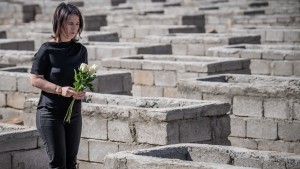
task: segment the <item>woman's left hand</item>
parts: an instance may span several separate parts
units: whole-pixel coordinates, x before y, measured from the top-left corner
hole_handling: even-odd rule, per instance
[[[86,92],[84,91],[80,92],[74,92],[73,98],[77,99],[75,100],[80,100],[85,98],[86,96]]]

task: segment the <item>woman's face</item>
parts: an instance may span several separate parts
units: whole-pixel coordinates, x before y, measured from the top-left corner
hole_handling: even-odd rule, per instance
[[[64,24],[64,26],[61,31],[62,33],[61,32],[61,37],[60,37],[62,42],[70,41],[72,39],[77,35],[80,25],[79,18],[77,15],[73,14],[69,16]]]

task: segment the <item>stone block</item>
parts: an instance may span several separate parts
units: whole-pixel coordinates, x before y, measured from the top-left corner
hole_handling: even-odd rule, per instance
[[[300,76],[300,62],[296,61],[294,61],[293,68],[293,75],[298,76]]]
[[[187,54],[189,55],[204,56],[205,56],[205,49],[203,45],[201,44],[188,44],[187,50]]]
[[[293,62],[289,61],[275,61],[271,63],[271,75],[276,76],[292,76],[293,74]]]
[[[104,169],[104,164],[100,163],[96,163],[83,161],[78,161],[78,169]]]
[[[291,143],[280,140],[275,141],[265,140],[259,140],[261,139],[257,140],[258,144],[258,148],[259,150],[272,151],[286,152],[290,152],[290,144]]]
[[[268,60],[252,59],[251,58],[250,71],[251,69],[251,74],[258,75],[270,75],[271,73],[271,65],[272,61]]]
[[[0,147],[2,147],[0,151],[0,152],[4,152],[17,150],[21,150],[32,149],[37,148],[37,137],[31,137],[27,138],[16,138],[3,141],[0,142]]]
[[[18,76],[17,79],[17,90],[18,92],[29,93],[34,93],[38,94],[42,91],[41,90],[37,88],[32,86],[30,81],[29,76],[25,75],[27,76]]]
[[[48,166],[48,159],[47,155],[43,149],[34,149],[36,150],[20,151],[16,151],[12,153],[12,168],[18,168],[22,166],[25,169],[38,169],[47,168]]]
[[[291,118],[292,114],[292,111],[287,100],[285,99],[265,99],[264,102],[264,116],[268,118],[284,119],[288,119]]]
[[[36,107],[34,108],[25,108],[25,110],[23,114],[23,122],[25,126],[30,126],[35,127],[36,125]],[[35,111],[32,111],[26,112],[26,109],[31,109]]]
[[[286,54],[285,51],[281,50],[269,50],[271,49],[262,51],[262,58],[265,60],[284,60]]]
[[[139,85],[132,85],[132,95],[134,96],[141,97],[141,86]]]
[[[190,72],[178,72],[177,70],[177,81],[181,80],[182,79],[186,79],[197,78],[198,77],[198,73]]]
[[[137,122],[136,125],[136,134],[137,140],[135,140],[139,143],[144,143],[158,145],[174,144],[179,143],[179,128],[178,124],[174,122],[172,123],[167,123],[163,122],[159,123],[150,122],[146,123],[141,122]]]
[[[278,133],[277,126],[277,122],[273,120],[263,119],[247,119],[247,127],[246,125],[247,131],[247,137],[253,138],[266,139],[273,140],[277,139],[277,131]]]
[[[188,49],[187,44],[172,44],[172,54],[177,55],[187,55],[188,53]]]
[[[126,121],[116,120],[111,120],[109,121],[108,122],[108,139],[112,141],[123,142],[130,143],[134,141],[135,137],[134,128],[134,124],[130,122]]]
[[[12,75],[7,75],[9,76],[3,75],[1,76],[0,87],[0,91],[13,91],[13,92],[17,90],[17,83],[16,76]],[[7,85],[8,84],[10,85]]]
[[[252,149],[257,149],[258,147],[258,146],[257,142],[253,139],[244,138],[234,137],[229,137],[228,139],[230,140],[231,144],[231,146],[242,147]]]
[[[285,141],[291,141],[295,142],[300,141],[300,132],[299,134],[300,122],[298,121],[279,121],[278,124],[278,135],[279,139],[281,139]]]
[[[199,92],[183,91],[185,92],[181,91],[178,90],[177,93],[177,97],[179,98],[192,99],[199,100],[203,100],[203,94]]]
[[[252,117],[262,117],[263,109],[263,100],[260,98],[253,97],[235,96],[233,99],[233,114],[237,116]]]
[[[84,116],[82,120],[83,123],[82,128],[82,132],[81,137],[84,138],[89,138],[106,140],[108,139],[107,136],[108,129],[107,127],[107,123],[108,123],[106,119],[96,118],[92,116]]]
[[[284,36],[283,31],[281,30],[269,29],[271,30],[266,31],[266,41],[275,42],[283,42]]]
[[[105,76],[103,76],[100,78],[99,79],[98,88],[99,88],[98,92],[101,93],[108,93],[112,94],[116,93],[120,93],[124,92],[123,89],[123,85],[124,85],[123,81],[123,77],[122,74],[116,75],[116,74],[113,76],[109,75]]]
[[[131,48],[129,47],[123,47],[117,46],[119,47],[114,47],[110,50],[112,50],[112,57],[121,57],[130,55]]]
[[[294,30],[296,31],[285,31],[283,32],[283,36],[284,42],[300,42],[300,33],[299,29],[298,31]]]
[[[135,36],[135,30],[133,28],[129,27],[123,27],[121,30],[121,38],[134,38]]]
[[[224,95],[217,95],[213,94],[203,93],[203,100],[212,100],[219,101],[231,104],[232,100],[230,96]]]
[[[80,144],[78,153],[77,157],[79,160],[83,160],[87,161],[89,160],[89,156],[88,156],[89,154],[88,149],[89,151],[88,139],[83,139],[83,137],[80,141]]]
[[[168,87],[167,89],[167,87],[163,89],[164,95],[163,93],[163,97],[174,98],[176,98],[177,94],[177,88]]]
[[[148,86],[141,86],[141,96],[144,97],[163,97],[163,89],[162,87]]]
[[[115,153],[118,152],[118,144],[114,142],[105,141],[97,140],[89,140],[89,151],[88,149],[89,154],[89,158],[91,162],[98,162],[102,163],[104,162],[104,158],[107,154],[111,153]]]
[[[241,156],[242,157],[236,157],[234,160],[233,165],[237,166],[250,167],[257,168],[261,168],[262,164],[263,166],[263,161],[258,158],[249,158]]]
[[[290,143],[290,146],[291,152],[298,154],[300,154],[300,143],[296,142],[292,142],[294,143]]]
[[[261,59],[262,58],[262,54],[261,51],[259,51],[244,49],[246,50],[242,50],[241,53],[241,58],[258,59]]]
[[[151,71],[138,70],[134,70],[133,74],[134,78],[133,77],[134,83],[134,84],[139,85],[137,84],[141,85],[145,85],[150,86],[154,85],[154,73]]]
[[[18,109],[24,109],[24,106],[25,98],[24,94],[18,93],[7,93],[7,106]]]
[[[143,29],[145,28],[139,28],[141,29],[136,29],[135,32],[135,37],[137,38],[141,38],[146,36],[149,35],[149,29],[147,28]]]
[[[154,76],[155,82],[154,80],[155,86],[169,86],[173,87],[176,86],[177,80],[176,72],[174,71],[156,71],[154,72]]]
[[[230,120],[231,132],[230,136],[233,137],[246,137],[246,120],[244,118],[240,118],[232,116],[231,116]]]
[[[159,62],[152,62],[145,60],[144,62],[143,60],[142,69],[145,70],[163,70],[164,68],[164,64],[163,64]]]
[[[184,143],[199,142],[203,141],[212,140],[212,128],[210,125],[210,118],[203,117],[201,118],[193,119],[182,121],[181,121],[179,125],[180,137],[180,143]]]
[[[134,60],[122,60],[121,64],[121,68],[128,69],[142,69],[142,63],[140,61]]]
[[[99,47],[97,48],[96,49],[96,59],[102,60],[103,59],[112,58],[113,56],[113,52],[112,48],[102,47],[101,48]]]

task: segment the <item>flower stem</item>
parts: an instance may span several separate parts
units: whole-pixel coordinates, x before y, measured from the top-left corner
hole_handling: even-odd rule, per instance
[[[65,122],[70,123],[71,115],[72,115],[72,111],[75,99],[74,97],[71,103],[68,108],[66,115],[64,119]]]

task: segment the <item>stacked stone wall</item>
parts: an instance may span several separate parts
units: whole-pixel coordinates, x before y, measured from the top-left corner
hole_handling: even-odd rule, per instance
[[[295,27],[296,28],[288,28],[290,27],[283,28],[285,27],[279,28],[271,28],[273,27],[265,28],[260,28],[250,27],[248,28],[233,28],[232,31],[233,33],[237,33],[242,34],[242,33],[247,34],[257,34],[261,36],[261,43],[264,44],[300,44],[300,30]]]
[[[171,54],[172,52],[172,48],[170,44],[160,43],[145,43],[123,42],[115,43],[103,42],[89,42],[85,44],[89,54],[89,60],[94,63],[101,65],[101,60],[103,59],[114,58],[131,55],[142,54],[156,54],[154,55],[163,54]]]
[[[202,100],[217,100],[226,102],[231,104],[231,111],[230,115],[231,131],[230,140],[232,145],[253,149],[278,151],[285,152],[290,152],[300,154],[300,136],[297,132],[300,126],[299,111],[299,105],[300,79],[295,78],[267,76],[249,75],[219,75],[189,80],[181,80],[178,85],[178,97]]]
[[[250,70],[251,68],[251,74],[258,75],[286,76],[300,76],[300,66],[299,68],[300,60],[300,50],[299,45],[250,45],[244,44],[246,45],[238,45],[218,47],[208,49],[208,53],[212,56],[224,57],[239,58],[247,58],[251,59]]]
[[[101,30],[106,31],[112,31],[117,32],[121,41],[130,42],[140,42],[145,36],[152,35],[166,35],[174,33],[203,33],[204,31],[204,27],[203,29],[199,29],[199,28],[193,25],[143,25],[139,26],[130,26],[132,27],[126,26],[112,26],[102,27]]]
[[[300,164],[299,155],[288,153],[280,155],[275,152],[247,150],[243,148],[219,146],[200,144],[179,144],[175,145],[170,145],[128,152],[120,152],[106,156],[105,161],[105,169],[115,168],[119,165],[121,169],[153,168],[162,169],[166,166],[172,166],[172,168],[182,168],[197,169],[201,168],[206,169],[218,169],[222,168],[239,169],[263,169],[267,168],[274,169],[293,169],[298,168]]]
[[[226,103],[210,101],[201,101],[178,99],[156,98],[148,98],[125,96],[108,95],[92,93],[87,93],[87,99],[88,103],[84,103],[82,108],[83,122],[82,137],[78,156],[80,169],[93,166],[103,167],[104,157],[109,153],[113,153],[126,150],[133,150],[142,148],[179,143],[185,143],[189,142],[198,143],[218,144],[227,145],[229,143],[227,138],[230,133],[229,126],[230,117],[226,114],[229,110],[230,105]],[[25,125],[35,126],[35,112],[37,101],[32,99],[25,102]]]
[[[18,168],[27,169],[31,168],[38,169],[42,169],[47,168],[47,157],[45,151],[42,147],[41,139],[36,129],[32,127],[28,127],[17,125],[12,125],[0,123],[0,165],[2,169],[13,169]]]
[[[29,75],[29,67],[9,67],[0,69],[0,74],[1,78],[0,85],[0,113],[2,117],[0,121],[4,122],[16,117],[23,118],[24,103],[26,99],[33,98],[38,98],[40,94],[40,90],[32,86],[30,82]],[[131,95],[132,83],[131,76],[129,72],[119,71],[113,71],[109,72],[105,71],[101,71],[96,74],[96,78],[93,83],[94,92],[124,95]]]
[[[0,39],[0,49],[3,50],[24,50],[33,51],[34,49],[34,41],[30,40],[18,39]]]
[[[177,87],[177,82],[181,79],[200,77],[214,74],[225,73],[249,74],[249,59],[234,59],[230,58],[224,59],[212,57],[187,56],[181,55],[138,55],[134,56],[125,57],[114,59],[106,59],[102,61],[102,66],[109,70],[129,70],[133,79],[133,95],[136,96],[168,97],[176,97]]]
[[[207,51],[209,48],[214,47],[227,45],[242,44],[242,43],[249,44],[260,44],[260,36],[258,35],[249,35],[227,34],[171,34],[173,35],[155,36],[148,36],[144,38],[143,38],[142,42],[170,43],[172,46],[172,54],[177,55],[190,55],[205,56],[209,55]]]

